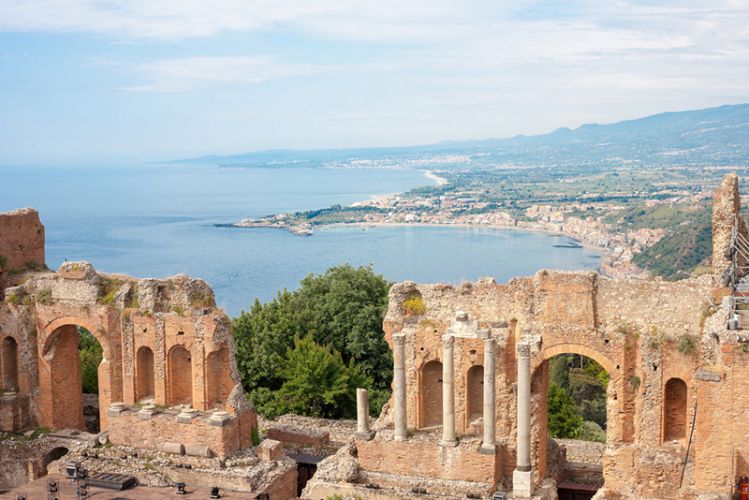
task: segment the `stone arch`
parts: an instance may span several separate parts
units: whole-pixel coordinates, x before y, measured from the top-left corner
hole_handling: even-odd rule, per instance
[[[427,361],[421,368],[420,374],[419,409],[419,428],[432,427],[442,425],[442,378],[443,368],[442,363],[438,360]]]
[[[607,399],[606,409],[607,419],[606,434],[608,443],[622,441],[623,437],[622,416],[619,411],[621,404],[617,399],[617,395],[621,388],[621,372],[620,365],[615,364],[608,356],[589,346],[575,343],[560,343],[554,345],[546,346],[532,359],[531,397],[533,414],[537,415],[531,428],[532,442],[533,449],[532,454],[533,468],[538,471],[539,477],[545,477],[549,466],[548,443],[548,410],[549,360],[557,356],[567,354],[584,356],[596,362],[604,368],[609,375],[609,383],[606,389]]]
[[[10,336],[6,336],[0,345],[0,370],[2,373],[2,385],[0,388],[4,391],[13,391],[15,392],[19,390],[18,377],[18,348],[16,340]]]
[[[683,439],[686,437],[687,423],[687,398],[688,392],[686,383],[681,378],[670,378],[666,383],[664,387],[663,416],[663,442]]]
[[[153,399],[155,395],[155,375],[154,354],[150,347],[146,346],[142,346],[137,350],[136,357],[136,364],[135,368],[136,382],[135,386],[136,390],[136,401],[140,401],[148,399]]]
[[[619,377],[619,373],[615,368],[616,365],[605,355],[586,345],[570,343],[564,343],[544,348],[541,357],[543,361],[547,361],[553,357],[562,354],[578,354],[592,359],[601,365],[609,374],[612,380]]]
[[[233,388],[234,384],[231,374],[231,366],[229,353],[229,349],[225,347],[221,348],[208,354],[206,358],[206,404],[208,408],[219,408],[225,405]]]
[[[168,356],[168,365],[167,404],[171,406],[176,405],[185,405],[190,406],[192,403],[192,356],[189,350],[183,345],[175,345],[170,350]]]
[[[52,449],[44,455],[42,462],[42,475],[47,475],[48,471],[48,466],[53,462],[59,460],[69,453],[68,447],[59,446]]]
[[[100,411],[100,430],[106,430],[108,424],[107,409],[113,400],[122,401],[122,377],[120,359],[115,357],[115,353],[105,330],[101,323],[82,314],[61,317],[51,320],[41,329],[42,333],[38,340],[38,360],[40,393],[39,398],[39,415],[40,425],[54,430],[66,428],[85,429],[82,406],[82,395],[80,389],[80,369],[70,370],[71,366],[81,367],[72,360],[78,360],[78,334],[77,327],[82,327],[92,334],[102,348],[102,361],[98,368],[98,400]]]
[[[468,369],[466,376],[466,409],[467,427],[474,421],[483,416],[483,384],[484,370],[482,365],[475,365]]]
[[[85,318],[76,316],[68,316],[55,319],[49,322],[44,329],[44,336],[40,341],[40,351],[43,356],[47,354],[50,345],[54,340],[55,335],[58,334],[61,327],[70,326],[79,326],[89,331],[96,339],[102,347],[103,351],[103,357],[106,359],[111,359],[112,355],[109,340],[104,333],[104,329],[101,326],[94,323]]]

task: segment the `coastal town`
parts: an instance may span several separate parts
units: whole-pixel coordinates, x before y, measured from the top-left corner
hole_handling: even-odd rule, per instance
[[[436,184],[433,188],[422,188],[399,194],[375,197],[346,206],[335,205],[329,208],[297,213],[281,213],[259,218],[244,219],[231,225],[242,228],[271,228],[284,229],[301,236],[312,236],[315,229],[345,224],[368,225],[424,225],[481,227],[538,231],[565,236],[573,240],[560,246],[587,246],[604,252],[600,267],[601,272],[612,277],[647,277],[652,273],[637,264],[635,257],[656,244],[670,231],[668,225],[689,226],[689,213],[706,212],[712,191],[709,181],[700,181],[699,185],[673,185],[646,192],[638,189],[610,191],[604,197],[598,190],[571,197],[563,188],[554,193],[545,189],[543,184],[535,185],[531,195],[524,195],[522,202],[516,193],[498,193],[489,182],[467,182],[455,173],[427,171],[425,175]],[[657,220],[652,223],[638,224],[627,217],[635,206],[640,217],[668,211],[668,220]]]

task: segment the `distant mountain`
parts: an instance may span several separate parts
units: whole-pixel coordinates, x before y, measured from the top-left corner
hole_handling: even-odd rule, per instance
[[[662,113],[637,119],[608,124],[586,124],[575,129],[561,128],[547,134],[499,139],[439,143],[430,145],[405,147],[325,150],[280,150],[221,156],[216,155],[176,161],[182,163],[253,167],[296,166],[333,166],[346,167],[369,166],[377,167],[394,166],[421,168],[461,168],[497,165],[582,166],[588,165],[601,167],[627,165],[647,167],[665,165],[729,165],[749,163],[749,103],[698,110]]]

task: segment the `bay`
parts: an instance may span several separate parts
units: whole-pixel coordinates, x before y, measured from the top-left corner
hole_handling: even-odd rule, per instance
[[[7,167],[0,170],[0,211],[29,206],[37,209],[46,228],[47,265],[54,270],[65,260],[89,260],[99,271],[125,273],[140,277],[165,276],[183,272],[206,280],[214,289],[218,303],[234,316],[258,298],[266,302],[284,288],[293,289],[308,273],[319,273],[337,264],[370,265],[392,281],[442,282],[455,283],[489,275],[502,282],[514,276],[531,274],[540,269],[597,269],[601,253],[585,248],[557,248],[552,245],[567,242],[566,238],[525,231],[473,227],[397,226],[341,226],[319,229],[310,237],[301,237],[282,230],[214,227],[246,217],[327,207],[337,203],[345,205],[377,195],[400,192],[433,182],[418,170],[300,168],[296,169],[230,169],[202,166],[150,165],[146,166],[85,168]]]

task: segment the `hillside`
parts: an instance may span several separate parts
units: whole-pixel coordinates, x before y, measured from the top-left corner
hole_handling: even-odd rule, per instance
[[[643,166],[698,165],[731,165],[749,163],[749,104],[738,104],[698,110],[662,113],[636,119],[607,124],[586,124],[575,129],[561,128],[547,134],[475,141],[447,142],[423,146],[320,150],[279,150],[254,152],[235,155],[213,155],[175,161],[175,163],[205,164],[240,167],[302,167],[325,166],[353,168],[359,167],[466,168],[500,165],[577,166],[615,167],[624,165]]]

